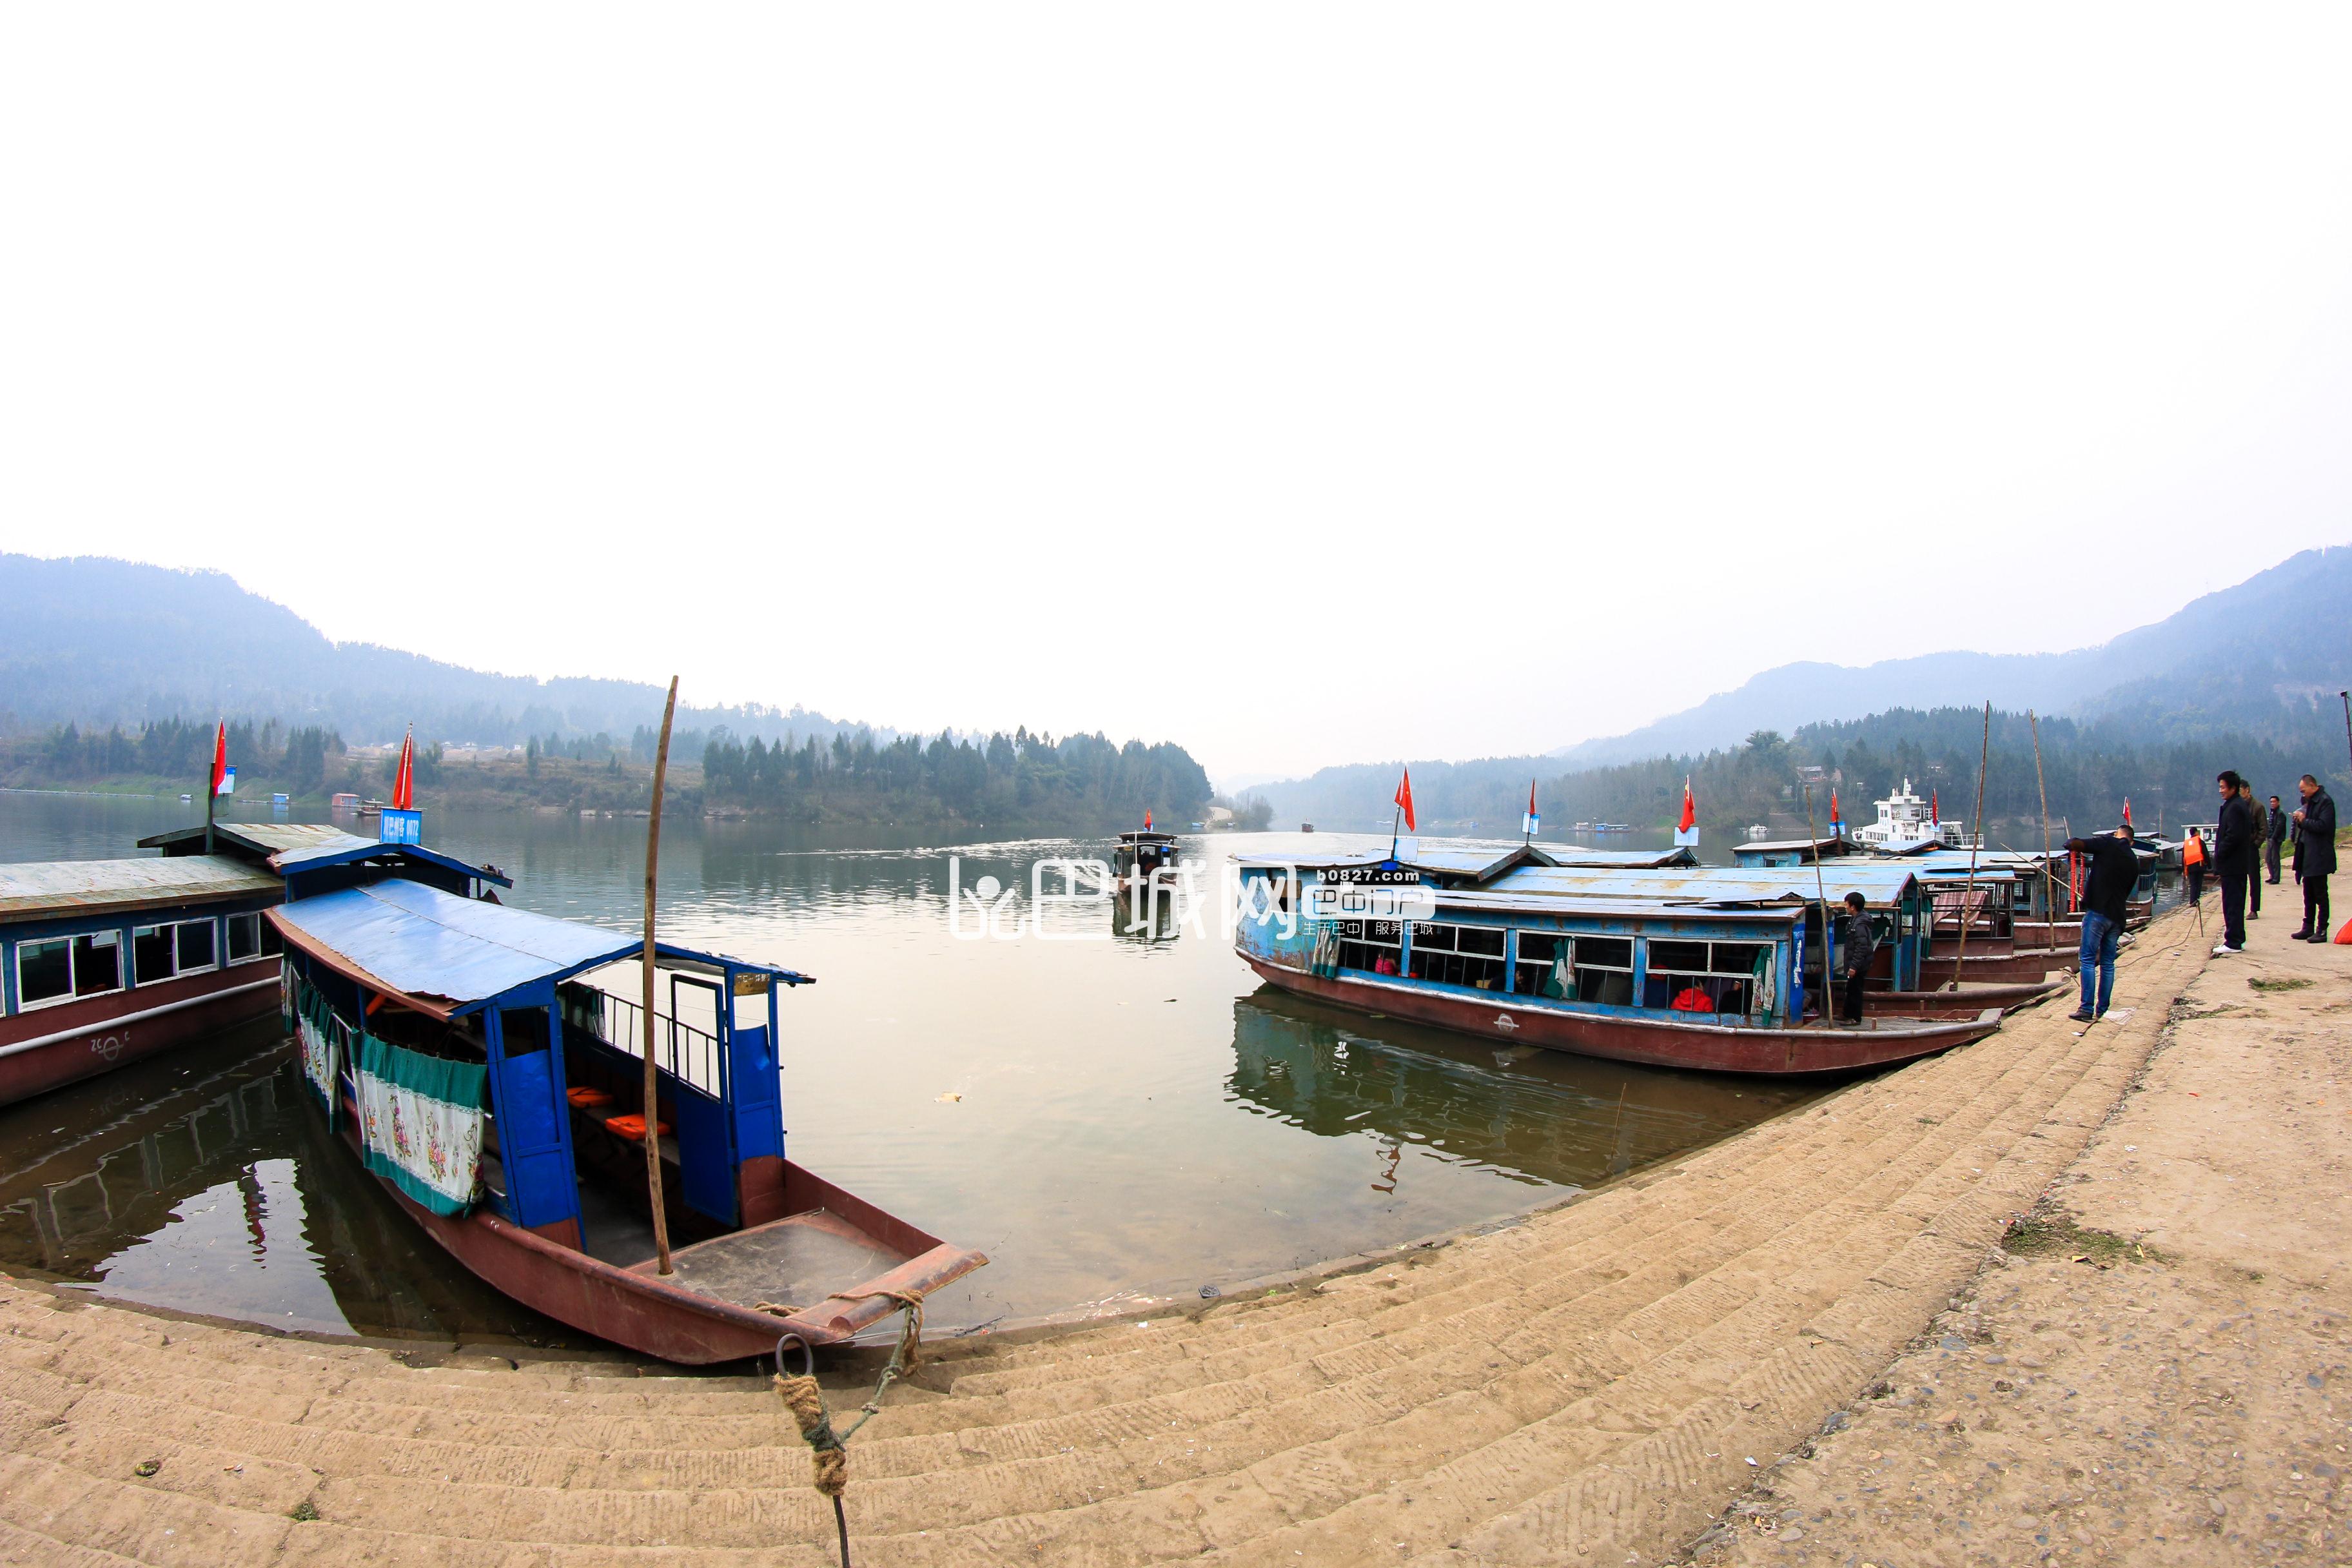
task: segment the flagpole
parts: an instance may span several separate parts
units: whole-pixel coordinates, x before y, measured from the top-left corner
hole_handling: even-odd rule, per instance
[[[222,742],[217,738],[215,757],[207,768],[206,785],[206,816],[205,838],[205,853],[208,856],[215,853],[215,816],[218,781],[216,775],[220,762]],[[215,735],[225,737],[225,716]]]
[[[1402,818],[1402,805],[1396,806],[1392,817],[1391,850],[1389,858],[1394,861],[1398,857],[1399,831]]]

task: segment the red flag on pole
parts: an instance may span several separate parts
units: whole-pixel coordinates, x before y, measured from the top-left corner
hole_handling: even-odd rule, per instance
[[[1694,826],[1696,819],[1695,800],[1692,791],[1690,777],[1686,775],[1683,804],[1677,831],[1686,833]]]
[[[392,806],[398,810],[414,810],[414,757],[413,729],[412,725],[404,740],[394,783]]]
[[[226,782],[227,767],[226,757],[226,725],[224,718],[216,733],[215,749],[211,769],[210,784],[211,793],[215,795],[220,794],[222,785]]]
[[[1151,828],[1152,823],[1152,815],[1150,810],[1147,808],[1145,818],[1145,831],[1149,832]]]
[[[1394,804],[1402,813],[1405,828],[1410,831],[1417,831],[1417,826],[1410,782],[1409,768],[1405,768],[1399,788],[1394,797]]]
[[[2126,796],[2123,803],[2122,821],[2125,826],[2128,826],[2132,825],[2132,820],[2129,798]]]
[[[1931,823],[1940,824],[1940,816],[1938,792],[1931,785]]]
[[[1835,790],[1833,786],[1830,792],[1829,819],[1834,832],[1840,821],[1839,808]]]

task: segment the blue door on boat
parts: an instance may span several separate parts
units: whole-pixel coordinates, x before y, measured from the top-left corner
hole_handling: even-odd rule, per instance
[[[728,1068],[723,1046],[724,1015],[722,988],[708,981],[672,975],[673,1020],[679,1019],[682,989],[710,993],[709,1016],[716,1027],[709,1036],[694,1026],[675,1020],[677,1079],[672,1089],[683,1202],[696,1212],[730,1227],[739,1223],[735,1173],[738,1162],[732,1117],[728,1110]]]

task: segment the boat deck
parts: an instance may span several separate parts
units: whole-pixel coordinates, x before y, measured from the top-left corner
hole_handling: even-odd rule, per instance
[[[748,1308],[779,1307],[795,1310],[814,1306],[833,1294],[852,1289],[908,1262],[907,1255],[882,1245],[851,1223],[821,1208],[687,1246],[673,1252],[674,1273],[666,1282],[702,1296]],[[652,1273],[651,1259],[632,1265],[632,1272]]]

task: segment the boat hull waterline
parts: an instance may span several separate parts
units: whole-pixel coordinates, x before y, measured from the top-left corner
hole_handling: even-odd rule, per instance
[[[1781,1076],[1845,1073],[1888,1066],[1936,1054],[1989,1035],[1999,1027],[2002,1009],[1988,1005],[1968,1018],[1871,1019],[1861,1028],[1753,1026],[1571,1012],[1531,1004],[1506,994],[1473,998],[1374,977],[1323,977],[1244,952],[1243,955],[1262,979],[1294,994],[1346,1007],[1484,1037],[1607,1059],[1676,1068]]]

